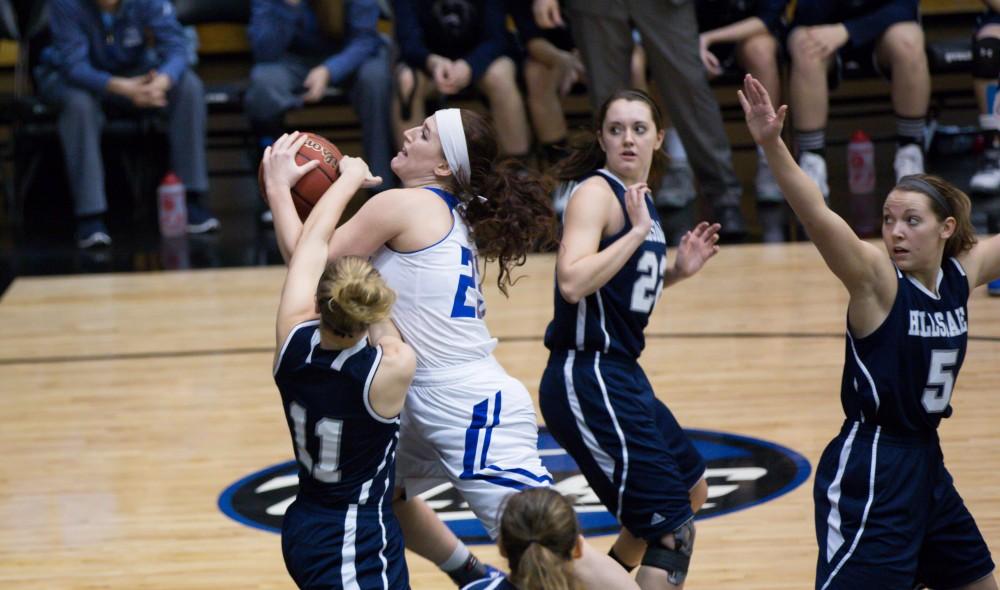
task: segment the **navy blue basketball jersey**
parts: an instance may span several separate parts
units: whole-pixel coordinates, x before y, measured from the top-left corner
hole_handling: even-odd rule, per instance
[[[391,506],[395,453],[399,429],[399,418],[383,418],[373,411],[369,398],[370,386],[382,356],[381,347],[371,347],[366,337],[352,347],[344,350],[328,350],[320,347],[319,319],[296,325],[286,340],[275,369],[274,378],[280,392],[298,464],[299,499],[330,508],[342,508],[350,505]]]
[[[597,291],[576,304],[571,304],[563,298],[557,284],[555,289],[554,318],[546,330],[544,344],[551,350],[575,350],[616,354],[637,359],[644,347],[644,330],[654,306],[661,294],[667,261],[667,245],[658,214],[648,194],[645,200],[653,223],[647,239],[633,254],[615,276]],[[625,217],[624,227],[616,234],[600,239],[599,251],[605,249],[631,229],[624,198],[626,186],[608,170],[602,169],[580,179],[580,183],[591,176],[598,175],[605,179],[612,189]]]
[[[942,419],[950,416],[952,391],[966,353],[968,321],[967,305],[970,289],[964,270],[955,258],[944,261],[938,274],[936,295],[897,269],[898,290],[892,309],[883,324],[871,334],[863,338],[853,338],[848,327],[846,338],[845,365],[842,379],[841,400],[847,418],[882,426],[891,432],[906,434],[932,434]]]

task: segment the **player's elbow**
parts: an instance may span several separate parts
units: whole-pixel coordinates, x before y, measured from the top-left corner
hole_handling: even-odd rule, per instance
[[[560,274],[557,278],[557,283],[560,294],[565,301],[570,304],[576,304],[580,301],[585,298],[588,293],[584,292],[584,287],[580,282],[572,277],[567,277]]]

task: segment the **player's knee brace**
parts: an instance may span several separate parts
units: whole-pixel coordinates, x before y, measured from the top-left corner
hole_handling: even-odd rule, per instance
[[[975,39],[973,45],[973,59],[972,72],[974,78],[996,80],[1000,74],[1000,39],[992,37],[984,37],[986,38]]]
[[[695,535],[695,529],[692,517],[674,532],[674,548],[670,549],[660,542],[650,542],[642,560],[642,565],[661,569],[667,572],[669,582],[675,586],[683,583],[687,574],[694,545]]]

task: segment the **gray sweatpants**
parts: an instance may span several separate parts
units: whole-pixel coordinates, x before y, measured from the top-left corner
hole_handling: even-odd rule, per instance
[[[633,24],[639,30],[653,76],[671,119],[689,156],[689,162],[704,192],[714,207],[739,206],[742,189],[733,167],[730,144],[724,130],[720,109],[710,87],[699,53],[698,27],[693,0],[567,0],[566,5],[574,40],[582,55],[589,76],[589,94],[595,114],[606,99],[617,90],[630,86],[630,61],[633,44],[631,29]]]
[[[382,47],[377,54],[367,59],[344,83],[361,125],[364,156],[373,173],[385,180],[379,190],[390,188],[394,178],[389,164],[393,155],[390,106],[392,83],[389,65],[388,48]],[[245,111],[253,128],[280,128],[285,112],[302,107],[302,84],[311,69],[323,62],[322,58],[285,54],[280,60],[256,63],[250,72],[250,84],[245,97]]]
[[[37,74],[37,91],[41,99],[58,110],[58,132],[62,145],[76,216],[104,213],[107,208],[103,161],[101,151],[101,134],[106,118],[103,107],[112,102],[119,106],[132,106],[129,102],[116,95],[99,96],[81,88],[69,85],[58,71],[40,69]],[[204,192],[208,191],[208,180],[205,145],[207,111],[202,82],[194,72],[188,70],[171,88],[167,93],[168,106],[162,110],[168,121],[167,135],[169,143],[170,164],[188,190]]]

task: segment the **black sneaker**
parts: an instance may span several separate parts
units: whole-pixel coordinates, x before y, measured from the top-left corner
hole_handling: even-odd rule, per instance
[[[460,589],[461,588],[475,581],[483,579],[492,579],[502,576],[502,572],[489,565],[479,561],[475,555],[470,555],[465,564],[457,569],[446,573]]]
[[[188,222],[186,231],[190,234],[201,234],[218,230],[221,225],[218,219],[205,208],[199,204],[189,202],[187,206]]]
[[[79,219],[75,235],[77,246],[82,249],[87,249],[111,245],[112,241],[103,220],[98,216],[93,218]]]

